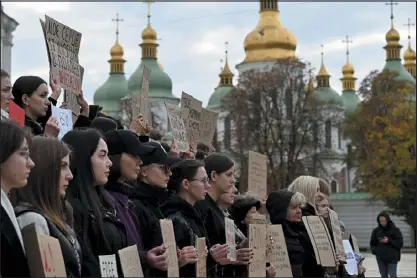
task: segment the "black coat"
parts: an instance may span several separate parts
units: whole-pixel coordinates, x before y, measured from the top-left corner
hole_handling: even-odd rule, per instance
[[[195,246],[195,240],[197,236],[199,238],[206,237],[206,244],[208,249],[210,248],[210,244],[208,240],[207,233],[199,210],[195,207],[177,195],[173,195],[168,200],[166,204],[161,207],[162,212],[168,219],[172,220],[177,247],[181,249],[187,246]],[[180,277],[195,277],[196,273],[196,269],[195,264],[188,264],[180,268]]]
[[[0,243],[1,255],[1,277],[30,277],[30,273],[26,256],[24,252],[20,241],[14,226],[5,209],[1,205],[1,220],[0,218],[1,226],[1,239]]]
[[[399,228],[395,226],[394,222],[390,218],[388,214],[382,211],[377,218],[378,226],[373,231],[371,237],[370,244],[372,252],[378,259],[387,264],[390,263],[398,263],[401,258],[401,249],[403,246],[403,237],[401,232]],[[379,216],[384,216],[387,220],[387,224],[385,227],[379,224]],[[380,240],[385,237],[389,238],[387,243],[381,243]]]
[[[59,241],[65,265],[66,271],[68,277],[82,277],[81,269],[82,267],[82,251],[76,235],[74,231],[68,226],[68,233],[67,235],[46,216],[43,211],[41,211],[31,206],[22,204],[15,207],[15,212],[17,217],[25,213],[29,212],[33,212],[42,215],[45,219],[47,223],[50,234],[49,235],[55,238]]]

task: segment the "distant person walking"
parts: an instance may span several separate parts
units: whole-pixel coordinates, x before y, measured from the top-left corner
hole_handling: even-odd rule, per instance
[[[372,252],[376,257],[380,274],[382,278],[388,278],[388,276],[392,278],[397,278],[397,265],[400,260],[401,254],[401,249],[403,246],[403,239],[402,234],[399,228],[397,228],[387,212],[381,212],[377,218],[378,225],[373,231],[371,237],[370,244]]]

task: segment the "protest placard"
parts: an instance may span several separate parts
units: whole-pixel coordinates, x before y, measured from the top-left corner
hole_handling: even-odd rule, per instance
[[[118,251],[120,262],[124,277],[144,277],[143,271],[138,251],[137,245],[133,245]]]
[[[58,139],[62,140],[62,138],[65,134],[73,129],[72,115],[72,111],[67,109],[62,109],[53,105],[51,105],[52,115],[54,117],[57,119],[60,125],[60,132],[58,135]]]
[[[231,261],[236,261],[237,257],[236,248],[236,240],[235,242],[236,229],[235,224],[233,220],[227,217],[225,217],[225,228],[226,244],[228,245],[229,249],[229,253],[227,254],[227,258]]]
[[[319,216],[303,216],[302,220],[306,228],[311,241],[313,245],[314,252],[316,257],[317,264],[321,265],[324,267],[336,267],[336,260],[335,253],[331,239],[327,228],[325,224]]]
[[[177,249],[173,227],[172,221],[167,219],[161,219],[160,224],[162,235],[164,245],[167,249],[168,263],[167,277],[179,277],[179,269],[178,260]]]
[[[350,234],[349,240],[354,251],[356,252],[360,252],[358,240],[356,238],[353,234]]]
[[[181,117],[181,108],[172,104],[166,103],[165,101],[165,105],[167,110],[168,117],[171,125],[171,129],[173,137],[173,140],[178,144],[180,152],[188,152],[189,150],[189,145],[187,137],[187,133],[185,127],[184,121]]]
[[[334,211],[330,209],[329,211],[329,215],[332,231],[332,233],[335,245],[335,249],[336,253],[340,255],[340,257],[341,261],[346,262],[346,254],[344,249],[342,233],[341,234],[340,224],[337,213]]]
[[[281,225],[267,225],[267,239],[266,258],[266,262],[269,263],[275,267],[276,273],[275,277],[292,277],[292,272],[284,234]]]
[[[248,268],[248,277],[265,277],[266,271],[265,266],[266,268],[266,247],[267,233],[265,224],[249,224],[248,229],[248,234],[249,248],[252,249],[253,257],[250,261]]]
[[[45,235],[37,234],[34,222],[22,229],[22,235],[25,247],[30,273],[32,277],[67,277],[66,271],[60,244],[58,239]]]
[[[184,121],[185,126],[187,133],[188,143],[192,148],[196,149],[198,143],[200,139],[200,128],[202,120],[202,102],[196,99],[190,95],[182,91],[181,104],[181,117]]]
[[[213,143],[215,131],[217,126],[218,113],[205,108],[202,108],[202,122],[200,132],[200,141],[207,144],[211,145]]]
[[[357,275],[358,273],[358,266],[352,247],[349,242],[349,240],[343,240],[344,249],[346,254],[346,263],[344,266],[349,275]]]
[[[198,258],[196,265],[196,277],[207,277],[206,263],[207,259],[206,241],[205,237],[201,238],[196,238],[197,260]]]
[[[260,200],[267,196],[267,158],[266,156],[253,151],[249,151],[248,172],[248,193],[256,197]]]
[[[9,118],[14,120],[19,123],[20,126],[23,127],[25,126],[25,110],[19,106],[13,101],[11,101],[9,105]]]
[[[117,270],[116,255],[114,254],[110,255],[104,255],[98,256],[99,258],[100,269],[101,273],[101,277],[119,277],[118,274]]]

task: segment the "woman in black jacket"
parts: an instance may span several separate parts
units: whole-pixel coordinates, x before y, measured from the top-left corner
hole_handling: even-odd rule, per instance
[[[69,277],[81,277],[82,261],[82,252],[75,233],[71,227],[72,223],[72,210],[64,199],[65,197],[65,192],[69,182],[73,177],[69,165],[69,149],[65,144],[55,138],[41,137],[37,136],[33,138],[30,152],[36,166],[30,173],[27,186],[19,189],[12,190],[12,199],[15,205],[15,211],[21,229],[33,223],[38,233],[54,237],[59,241],[61,248],[68,278]]]
[[[30,275],[22,235],[11,203],[8,197],[11,189],[16,188],[20,188],[26,186],[28,176],[34,164],[29,155],[30,139],[29,135],[25,133],[23,129],[16,124],[11,122],[2,120],[0,123],[0,138],[1,192],[1,249],[1,266],[0,277],[29,277]]]
[[[266,205],[270,218],[272,224],[281,224],[284,233],[292,271],[293,277],[324,277],[323,268],[317,264],[312,243],[304,226],[302,223],[302,205],[305,201],[304,196],[300,193],[294,193],[287,190],[280,190],[271,193],[268,197]]]
[[[196,270],[195,263],[197,260],[197,254],[195,248],[196,238],[206,238],[206,244],[209,249],[210,245],[201,215],[200,211],[194,206],[196,202],[204,200],[207,190],[209,186],[208,179],[203,163],[197,160],[185,160],[176,164],[171,167],[172,175],[168,184],[168,188],[178,194],[170,197],[165,205],[161,208],[164,215],[173,222],[174,231],[177,247],[183,251],[180,256],[187,257],[184,261],[184,265],[180,266],[180,277],[196,277]]]
[[[62,140],[72,148],[72,154],[70,167],[74,177],[70,182],[67,191],[67,198],[73,207],[74,213],[74,228],[84,246],[83,250],[83,254],[93,258],[87,266],[84,262],[85,271],[85,276],[90,276],[97,277],[101,276],[98,261],[98,256],[117,254],[119,250],[128,247],[126,232],[125,226],[116,215],[115,210],[108,193],[103,187],[107,183],[112,163],[108,156],[108,150],[107,145],[98,131],[91,129],[84,130],[72,130],[65,135]],[[122,274],[119,266],[119,275]]]

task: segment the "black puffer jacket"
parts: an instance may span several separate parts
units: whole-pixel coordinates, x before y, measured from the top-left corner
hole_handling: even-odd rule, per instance
[[[54,224],[52,220],[47,217],[44,212],[37,209],[29,205],[25,204],[19,204],[15,209],[16,217],[28,212],[33,212],[43,216],[45,218],[51,237],[58,239],[61,248],[66,270],[68,277],[80,277],[84,276],[81,271],[82,269],[82,251],[76,235],[74,231],[68,226],[68,234],[65,234],[59,227]]]
[[[181,249],[187,246],[195,246],[195,240],[197,236],[199,238],[206,237],[206,244],[208,249],[210,248],[210,244],[208,240],[207,234],[200,211],[195,207],[177,195],[172,195],[169,199],[166,204],[161,207],[162,212],[167,218],[172,220],[177,247]],[[196,277],[196,271],[195,264],[189,264],[180,268],[180,277]]]
[[[390,263],[398,263],[401,258],[401,249],[403,246],[403,238],[402,234],[400,230],[394,223],[391,219],[388,213],[382,211],[377,218],[378,227],[375,228],[372,233],[371,238],[370,244],[372,252],[377,258],[387,264]],[[379,216],[384,216],[387,220],[387,226],[382,226],[379,222]],[[389,238],[387,243],[382,243],[379,241],[385,237]]]
[[[283,229],[290,261],[293,277],[324,277],[324,272],[322,267],[318,265],[315,256],[313,247],[307,232],[302,222],[290,222],[286,220],[288,208],[292,197],[294,193],[287,190],[281,190],[270,193],[266,205],[270,216],[271,224],[281,224]]]

